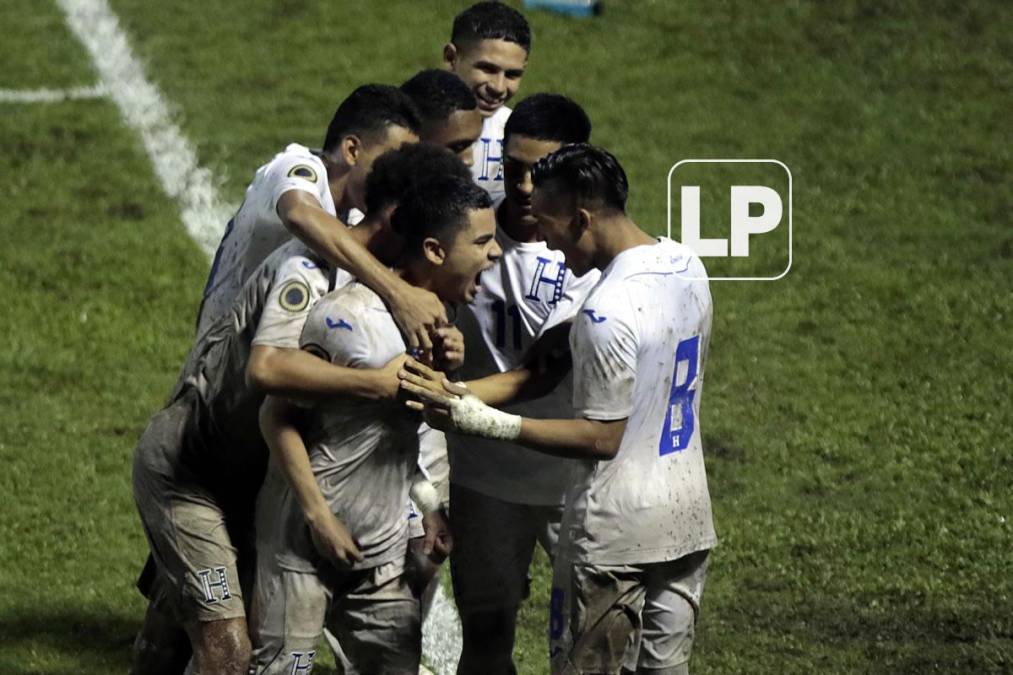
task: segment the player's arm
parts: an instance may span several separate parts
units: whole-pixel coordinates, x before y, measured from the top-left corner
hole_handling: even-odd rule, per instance
[[[323,209],[314,195],[303,190],[287,190],[277,201],[277,212],[285,227],[308,246],[334,264],[349,272],[375,291],[388,305],[409,346],[431,349],[430,330],[447,323],[445,308],[436,295],[405,282],[384,266],[350,234],[346,225]]]
[[[420,400],[408,400],[407,405],[413,409],[427,411],[427,421],[436,428],[489,438],[519,443],[540,452],[559,457],[598,460],[611,460],[617,454],[626,426],[627,418],[601,420],[585,418],[565,419],[535,419],[507,413],[484,403],[460,385],[449,385],[450,390],[443,392],[416,384],[416,378],[410,377],[402,380],[402,388]]]
[[[571,323],[567,322],[556,327],[542,335],[529,351],[524,364],[513,369],[463,383],[467,391],[488,405],[497,406],[538,398],[551,392],[563,379],[572,367],[571,357],[566,344]],[[415,384],[437,392],[458,392],[443,373],[410,358],[405,364],[405,369],[397,375],[403,379],[411,380]]]
[[[348,565],[362,560],[362,555],[348,529],[331,511],[317,483],[311,467],[307,450],[296,425],[300,412],[293,404],[283,399],[268,396],[260,411],[261,431],[280,470],[293,491],[309,528],[314,546],[324,558],[335,564]]]
[[[398,394],[398,373],[407,357],[402,355],[393,359],[380,369],[364,369],[341,366],[323,360],[317,356],[303,350],[256,344],[252,348],[246,370],[247,382],[253,387],[265,393],[273,395],[315,399],[338,395],[353,396],[376,400],[386,399],[393,400]]]

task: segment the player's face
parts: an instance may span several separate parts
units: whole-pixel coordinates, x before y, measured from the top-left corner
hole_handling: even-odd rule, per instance
[[[519,87],[526,67],[527,53],[524,48],[516,43],[500,39],[485,39],[462,45],[448,44],[444,50],[444,58],[450,70],[459,76],[476,95],[481,114],[486,117],[491,116],[515,94]]]
[[[509,204],[509,208],[519,219],[522,225],[533,226],[537,223],[532,211],[532,199],[533,185],[531,178],[531,168],[535,162],[561,148],[562,144],[556,141],[545,141],[522,135],[512,134],[507,141],[505,148],[505,158],[503,163],[505,199]]]
[[[456,110],[446,119],[425,129],[421,140],[426,142],[445,147],[456,155],[469,167],[473,164],[473,156],[472,147],[481,134],[483,119],[481,111],[477,108],[472,110]]]
[[[419,142],[419,137],[412,131],[404,127],[391,125],[387,127],[385,135],[371,142],[362,142],[357,153],[355,163],[350,173],[346,189],[354,207],[365,212],[365,182],[374,161],[381,155],[390,150],[398,149],[404,144],[413,144]]]
[[[502,256],[502,251],[495,239],[496,225],[495,214],[492,208],[473,209],[468,212],[468,224],[464,229],[460,230],[446,248],[443,264],[438,268],[440,297],[448,301],[469,302],[475,298],[479,285],[479,277],[483,271],[490,268]]]
[[[582,276],[592,268],[592,257],[587,248],[588,238],[579,226],[580,212],[573,197],[561,194],[553,189],[543,187],[534,190],[532,197],[532,212],[536,220],[539,234],[545,241],[548,248],[562,251],[566,259],[566,263],[576,276]]]

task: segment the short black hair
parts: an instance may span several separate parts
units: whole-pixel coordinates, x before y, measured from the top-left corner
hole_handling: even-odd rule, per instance
[[[338,107],[328,127],[323,147],[325,153],[335,149],[346,136],[355,135],[371,142],[390,126],[401,126],[419,135],[421,123],[418,111],[409,96],[393,86],[374,84],[367,84],[356,88]]]
[[[532,169],[532,181],[536,188],[551,183],[562,192],[576,196],[579,202],[584,204],[597,203],[606,209],[624,212],[628,196],[628,180],[625,172],[616,158],[606,150],[586,143],[565,146],[536,162]]]
[[[508,118],[504,131],[504,144],[512,134],[528,136],[540,140],[555,141],[565,144],[589,142],[592,126],[590,120],[580,105],[563,95],[546,93],[536,93],[526,98],[518,104]]]
[[[457,156],[443,147],[426,143],[404,145],[398,149],[388,151],[376,159],[366,180],[365,189],[365,206],[368,213],[399,203],[406,192],[417,182],[439,176],[455,176],[467,180],[471,180],[471,172]]]
[[[522,14],[509,6],[497,1],[483,1],[473,5],[456,16],[453,23],[451,42],[458,46],[485,39],[499,39],[515,43],[521,46],[526,52],[530,52],[532,38],[529,24]]]
[[[477,186],[470,177],[447,175],[430,178],[416,183],[405,193],[391,219],[392,228],[406,240],[405,251],[408,256],[418,256],[421,252],[421,242],[428,237],[435,237],[445,244],[449,244],[467,224],[468,210],[492,208],[492,199],[484,189]]]
[[[421,71],[401,85],[400,89],[411,98],[419,112],[423,126],[444,121],[454,112],[460,110],[475,110],[478,105],[475,95],[467,85],[456,75],[448,71],[436,69],[429,69]]]

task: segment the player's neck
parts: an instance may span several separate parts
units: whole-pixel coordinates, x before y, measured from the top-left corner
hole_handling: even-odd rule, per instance
[[[503,232],[516,242],[523,243],[531,243],[541,241],[536,224],[527,225],[523,223],[520,215],[509,200],[505,199],[497,210],[497,226],[502,228]]]
[[[418,258],[411,260],[402,260],[400,264],[398,272],[404,281],[411,285],[428,291],[435,292],[435,286],[432,271],[432,267],[427,261]]]
[[[322,154],[321,157],[327,171],[328,185],[337,212],[340,214],[348,211],[354,207],[346,193],[346,187],[350,168],[342,162],[334,161],[328,154]]]
[[[645,232],[624,214],[614,216],[599,218],[595,224],[595,253],[593,257],[593,265],[598,269],[605,269],[620,254],[627,250],[644,245],[650,245],[656,243],[656,239]]]

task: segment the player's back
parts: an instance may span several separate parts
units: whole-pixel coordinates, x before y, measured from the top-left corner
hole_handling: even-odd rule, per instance
[[[706,355],[710,336],[712,307],[706,272],[700,259],[687,247],[665,238],[656,243],[623,251],[603,272],[601,282],[591,291],[576,321],[570,338],[574,357],[575,406],[580,416],[603,420],[628,418],[617,456],[609,461],[585,462],[583,482],[569,494],[571,523],[580,533],[574,542],[577,558],[602,564],[648,563],[674,559],[716,543],[703,459],[699,419]]]
[[[292,237],[277,214],[277,204],[282,194],[290,190],[302,190],[315,197],[325,211],[335,216],[335,207],[329,188],[326,169],[321,159],[305,146],[292,143],[257,170],[246,192],[244,201],[226,227],[205,285],[196,335],[201,336],[219,319],[228,312],[247,279],[268,256]]]
[[[404,555],[407,533],[408,480],[418,460],[418,418],[397,401],[378,401],[350,396],[333,398],[314,407],[304,437],[316,479],[334,513],[348,526],[365,558],[356,568],[374,567]],[[406,350],[405,343],[389,311],[377,294],[363,284],[356,282],[323,297],[311,311],[300,340],[303,349],[335,364],[358,368],[379,368]],[[272,468],[258,506],[258,523],[264,527],[263,535],[287,568],[310,570],[316,557],[305,535],[301,512],[281,474]]]

